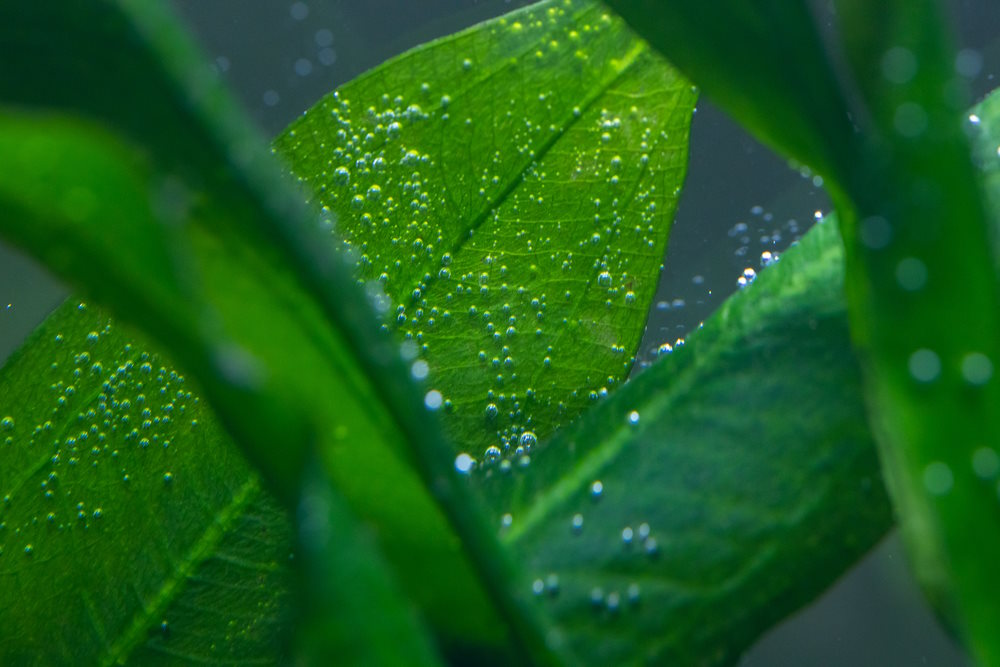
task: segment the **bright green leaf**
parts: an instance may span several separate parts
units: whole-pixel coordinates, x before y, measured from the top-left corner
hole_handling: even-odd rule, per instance
[[[115,325],[92,307],[67,302],[36,331],[0,374],[0,615],[0,651],[4,664],[45,665],[68,664],[175,664],[180,658],[224,664],[279,663],[290,618],[290,524],[193,390],[192,383],[135,333]]]
[[[430,372],[428,403],[443,406],[447,430],[458,449],[490,467],[517,465],[524,453],[622,382],[631,367],[653,296],[687,161],[688,128],[696,96],[689,85],[596,2],[544,2],[410,52],[346,85],[317,104],[279,138],[275,145],[321,206],[335,214],[337,230],[351,250],[359,277],[380,293],[388,325],[417,347]]]

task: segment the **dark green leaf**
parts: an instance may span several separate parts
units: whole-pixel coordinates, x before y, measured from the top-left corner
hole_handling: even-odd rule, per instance
[[[866,424],[859,369],[852,354],[844,312],[842,253],[834,222],[820,224],[744,292],[731,298],[680,346],[538,451],[530,472],[494,481],[514,488],[500,494],[513,496],[502,539],[513,547],[532,576],[539,603],[555,617],[562,640],[587,664],[731,665],[752,641],[781,618],[817,595],[882,536],[892,523],[874,448]]]
[[[932,1],[863,3],[844,0],[839,6],[847,56],[867,113],[864,151],[845,186],[850,199],[841,205],[848,271],[848,294],[853,335],[866,360],[867,388],[888,482],[920,578],[939,607],[957,619],[970,651],[984,664],[1000,664],[1000,607],[994,594],[996,562],[1000,561],[1000,508],[995,481],[997,453],[1000,440],[1000,385],[993,376],[994,365],[1000,362],[1000,291],[987,214],[987,202],[976,174],[967,137],[967,87],[954,68],[954,51],[944,27],[948,25],[939,5]]]
[[[696,97],[688,84],[601,6],[589,1],[545,2],[413,51],[353,81],[321,101],[283,134],[275,144],[319,204],[337,215],[337,229],[352,250],[359,277],[384,294],[385,322],[418,348],[436,392],[428,398],[445,406],[445,425],[458,449],[490,466],[515,464],[524,452],[624,380],[631,366],[653,295],[686,166],[689,122]]]
[[[852,337],[865,359],[867,395],[889,486],[915,556],[916,568],[937,603],[948,611],[955,595],[973,652],[986,664],[1000,664],[1000,647],[995,630],[1000,624],[1000,607],[992,594],[993,569],[1000,556],[1000,513],[991,465],[1000,436],[1000,384],[990,378],[1000,355],[1000,295],[985,206],[962,125],[967,87],[953,67],[954,56],[941,6],[934,1],[877,3],[843,0],[837,3],[843,47],[845,87],[833,77],[805,3],[766,3],[740,8],[738,2],[712,6],[712,17],[696,3],[611,0],[631,22],[750,129],[792,157],[823,169],[838,207],[845,240]],[[844,128],[846,94],[839,90],[852,90],[857,134]],[[812,128],[812,142],[775,140],[784,125],[795,140],[798,127]],[[773,112],[774,122],[761,121],[764,111]],[[686,53],[704,54],[686,65]]]

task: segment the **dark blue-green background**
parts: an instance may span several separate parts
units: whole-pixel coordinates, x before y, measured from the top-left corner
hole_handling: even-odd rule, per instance
[[[410,47],[524,5],[526,0],[173,0],[220,73],[240,97],[266,137],[271,137],[332,88]],[[706,317],[735,286],[745,267],[759,269],[762,251],[780,251],[811,224],[815,211],[827,211],[827,201],[811,177],[790,169],[724,117],[706,100],[701,101],[693,123],[690,169],[659,290],[641,349],[643,363],[662,342],[673,342]],[[896,536],[890,538],[815,604],[772,631],[744,659],[743,666],[888,667],[908,665],[964,665],[968,662],[936,625],[905,567],[905,556]],[[0,244],[0,361],[68,293],[33,263]],[[983,67],[972,83],[978,97],[1000,84],[994,77],[1000,70],[1000,4],[988,0],[950,0],[962,46],[982,56]],[[824,25],[832,22],[829,0],[817,0],[815,9]]]

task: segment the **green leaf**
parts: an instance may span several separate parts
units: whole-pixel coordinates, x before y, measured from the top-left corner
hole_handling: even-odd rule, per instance
[[[336,229],[352,252],[358,276],[374,290],[381,284],[387,326],[418,347],[436,393],[427,397],[445,408],[444,423],[457,449],[492,467],[516,464],[529,449],[623,381],[631,367],[653,295],[686,166],[689,122],[696,97],[690,86],[597,2],[544,2],[410,52],[344,86],[311,109],[276,141],[276,148],[307,187],[315,202],[336,215]]]
[[[514,488],[498,494],[511,497],[503,540],[514,549],[533,578],[538,604],[556,618],[559,636],[584,664],[615,664],[730,665],[765,630],[822,591],[885,533],[892,523],[874,446],[866,424],[860,372],[850,345],[845,314],[842,253],[834,222],[821,223],[760,276],[753,285],[730,299],[680,346],[539,450],[528,473],[494,481]]]
[[[876,3],[843,0],[837,4],[843,61],[842,86],[832,74],[805,3],[766,3],[751,10],[729,2],[712,16],[688,3],[611,0],[633,24],[752,130],[792,157],[821,167],[837,204],[845,241],[852,336],[863,356],[871,423],[878,437],[886,477],[919,573],[935,602],[949,614],[957,601],[970,648],[984,664],[1000,664],[1000,647],[995,630],[1000,624],[1000,607],[991,593],[994,563],[1000,558],[1000,515],[990,466],[1000,437],[1000,421],[994,408],[1000,401],[1000,384],[987,379],[1000,356],[1000,296],[985,204],[962,124],[967,99],[966,84],[953,69],[954,55],[942,7],[932,1]],[[828,127],[828,132],[812,131],[814,143],[775,141],[774,136],[787,121],[787,127]],[[846,119],[845,91],[850,89],[856,133],[825,123],[827,117]],[[761,120],[764,110],[773,110],[781,124]],[[756,55],[760,50],[781,56],[781,63]],[[685,65],[685,52],[708,54]],[[793,21],[775,20],[777,13],[795,17]]]
[[[305,592],[298,610],[298,656],[301,663],[318,667],[337,664],[395,666],[402,665],[439,666],[435,651],[416,622],[416,610],[400,604],[398,589],[391,567],[377,548],[377,540],[358,522],[354,513],[321,472],[322,466],[318,460],[307,468],[299,508],[299,585]]]
[[[39,328],[0,373],[0,614],[0,651],[6,664],[176,664],[177,660],[210,661],[219,664],[279,663],[290,618],[290,524],[196,394],[190,381],[133,331],[115,325],[93,307],[67,302]]]
[[[995,564],[1000,558],[1000,511],[995,480],[1000,439],[1000,386],[992,372],[1000,357],[1000,291],[986,199],[973,165],[966,127],[967,88],[953,68],[954,54],[942,9],[934,2],[844,3],[839,5],[846,52],[869,119],[858,165],[845,187],[851,199],[841,204],[848,270],[848,293],[853,336],[866,361],[868,394],[887,479],[918,573],[933,599],[949,615],[957,614],[961,631],[972,654],[984,665],[1000,665],[1000,607],[994,594]]]
[[[839,84],[837,75],[828,60],[808,2],[801,0],[761,0],[751,3],[735,0],[708,3],[671,0],[605,0],[634,29],[709,96],[715,102],[751,130],[764,143],[829,177],[849,171],[853,165],[854,131],[848,114],[849,106]]]
[[[0,84],[2,104],[39,110],[35,115],[6,111],[0,120],[3,183],[0,187],[0,226],[6,235],[164,344],[183,367],[191,370],[228,429],[287,503],[296,502],[300,470],[316,448],[327,472],[364,521],[377,527],[380,547],[397,570],[405,593],[414,599],[446,643],[458,640],[497,644],[509,638],[483,588],[502,609],[515,633],[531,634],[530,615],[512,612],[517,603],[504,594],[503,560],[488,532],[477,524],[475,506],[442,468],[451,469],[451,456],[441,454],[442,437],[406,378],[394,344],[378,334],[365,297],[350,285],[345,266],[330,254],[311,217],[276,175],[274,165],[226,95],[206,76],[184,34],[158,3],[124,2],[0,8],[0,38],[6,45],[0,60],[7,75]],[[23,57],[34,50],[39,33],[66,46],[58,60]],[[451,495],[458,499],[445,505],[463,532],[460,541],[439,506]],[[492,567],[490,576],[478,576],[473,567]],[[423,486],[434,475],[435,498]]]

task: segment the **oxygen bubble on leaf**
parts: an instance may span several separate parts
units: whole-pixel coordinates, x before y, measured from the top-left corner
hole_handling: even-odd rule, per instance
[[[627,594],[627,598],[629,603],[634,606],[640,602],[640,586],[636,583],[632,583],[628,585]]]
[[[651,537],[644,542],[645,551],[648,556],[653,557],[657,555],[659,550],[657,541]]]
[[[969,79],[973,79],[978,76],[982,69],[983,63],[983,57],[980,51],[970,48],[964,48],[957,53],[955,57],[954,66],[955,72],[961,76]]]
[[[883,75],[889,82],[899,85],[905,84],[912,80],[918,70],[918,59],[911,50],[904,47],[897,46],[889,49],[884,53],[881,62],[881,70]]]
[[[995,450],[989,447],[980,447],[972,454],[972,467],[975,474],[982,479],[991,479],[997,476],[1000,471],[1000,457]]]
[[[633,540],[634,533],[631,527],[626,526],[621,532],[621,536],[623,543],[627,546],[631,544]]]
[[[884,248],[889,244],[892,234],[892,229],[889,223],[884,217],[878,216],[871,216],[862,221],[860,227],[860,237],[863,244],[870,249],[880,249]]]
[[[0,422],[0,430],[7,431],[13,431],[15,424],[13,417],[9,416],[4,416]]]
[[[627,419],[630,424],[635,425],[639,423],[640,419],[640,415],[638,411],[632,410],[628,415]]]
[[[426,407],[431,410],[436,410],[441,407],[443,400],[442,394],[439,390],[433,389],[426,393],[424,401]]]
[[[582,531],[584,522],[584,518],[582,514],[577,513],[572,517],[571,522],[571,529],[574,534],[580,534]]]
[[[557,574],[552,573],[547,576],[545,582],[545,587],[548,594],[553,597],[558,595],[560,589],[559,578]]]
[[[926,284],[928,277],[928,271],[924,262],[919,259],[912,257],[903,258],[898,264],[895,273],[898,284],[905,290],[910,291],[916,291],[922,289]]]
[[[521,434],[519,441],[519,444],[527,450],[528,450],[537,444],[537,437],[534,432],[530,431],[526,431]]]
[[[543,594],[545,590],[545,583],[542,579],[538,578],[532,582],[532,591],[535,595],[539,596]]]
[[[334,184],[341,186],[347,186],[350,182],[350,172],[346,167],[340,166],[334,170]]]
[[[591,497],[595,500],[599,500],[602,496],[604,489],[603,483],[599,480],[592,482],[590,490]]]
[[[926,490],[933,495],[945,495],[950,491],[954,483],[954,479],[952,471],[948,465],[938,460],[927,465],[924,470],[923,481]]]
[[[651,530],[649,524],[644,522],[638,527],[638,536],[640,540],[646,540],[650,535]]]
[[[422,380],[426,379],[429,373],[429,364],[424,360],[416,360],[411,367],[411,376],[416,380]]]
[[[475,464],[475,460],[468,454],[463,452],[456,457],[454,463],[455,468],[459,473],[464,474],[470,473]]]
[[[976,352],[966,355],[963,359],[961,369],[963,378],[970,384],[979,386],[985,384],[991,379],[993,372],[993,364],[987,356],[981,353]]]
[[[937,354],[931,350],[925,348],[915,351],[910,357],[908,363],[909,372],[914,379],[922,383],[928,383],[937,379],[941,371],[941,361]]]

